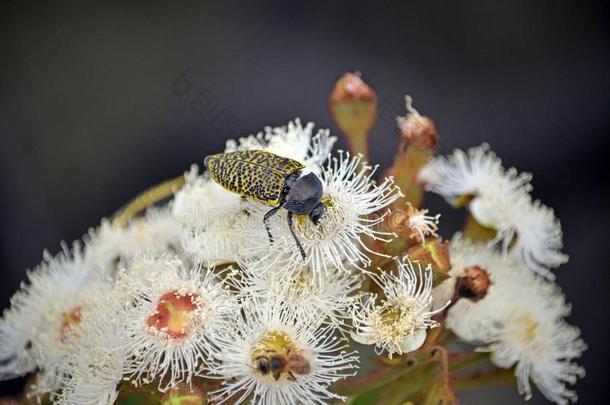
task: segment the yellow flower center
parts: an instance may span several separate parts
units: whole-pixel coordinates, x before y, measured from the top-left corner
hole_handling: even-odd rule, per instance
[[[419,306],[418,302],[414,299],[402,299],[402,300],[386,305],[384,310],[372,315],[372,324],[382,338],[394,342],[402,341],[407,336],[411,334],[417,329],[423,327],[419,323],[417,315],[417,310]]]
[[[321,200],[326,209],[317,226],[310,221],[307,215],[299,215],[295,216],[295,232],[304,239],[315,242],[325,240],[334,236],[346,220],[344,213],[339,209],[337,205],[333,203],[332,197],[326,196]]]
[[[288,353],[294,353],[298,350],[296,346],[288,336],[284,333],[276,331],[268,331],[264,336],[260,338],[251,351],[251,355],[253,359],[259,356],[264,356],[271,353],[284,355]]]
[[[538,321],[533,318],[529,313],[525,312],[517,316],[516,316],[512,322],[513,324],[512,333],[515,338],[524,344],[528,344],[536,337],[539,325]]]

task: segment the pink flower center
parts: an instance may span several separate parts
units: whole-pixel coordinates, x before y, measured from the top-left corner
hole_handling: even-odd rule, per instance
[[[180,339],[186,337],[190,331],[190,314],[198,308],[197,300],[199,296],[194,293],[181,294],[177,291],[170,291],[161,296],[157,304],[155,312],[148,317],[147,322],[147,326],[163,332],[169,337],[176,339]]]

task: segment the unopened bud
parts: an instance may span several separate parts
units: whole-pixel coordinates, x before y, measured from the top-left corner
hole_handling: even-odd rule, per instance
[[[490,286],[490,282],[488,274],[485,270],[478,266],[472,266],[464,269],[464,276],[457,278],[455,295],[456,293],[456,298],[460,298],[460,297],[469,299],[473,301],[477,301],[485,297]]]
[[[434,237],[427,237],[423,244],[418,244],[414,245],[408,249],[407,253],[410,259],[414,261],[418,261],[424,265],[430,264],[434,275],[434,285],[437,285],[448,277],[447,273],[451,269],[451,265],[449,253],[449,241],[443,241]]]
[[[329,109],[335,121],[348,140],[352,152],[356,153],[360,153],[367,157],[368,151],[367,139],[370,131],[376,120],[378,112],[378,107],[377,96],[373,89],[364,82],[361,77],[359,72],[353,73],[346,73],[338,80],[329,98]]]

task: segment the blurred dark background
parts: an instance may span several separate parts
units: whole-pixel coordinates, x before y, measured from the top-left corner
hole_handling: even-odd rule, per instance
[[[393,116],[403,112],[403,94],[414,95],[416,109],[434,118],[442,137],[441,153],[487,141],[509,166],[534,173],[534,195],[553,208],[563,223],[565,250],[572,259],[555,273],[574,309],[570,321],[580,326],[590,347],[583,359],[588,375],[577,387],[582,404],[601,403],[607,395],[608,327],[608,205],[610,78],[609,14],[606,5],[571,1],[480,1],[462,2],[426,1],[392,3],[360,2],[299,5],[230,0],[223,3],[170,5],[164,2],[79,6],[68,3],[38,4],[10,1],[0,7],[0,307],[5,307],[28,269],[40,261],[43,247],[57,252],[60,240],[73,241],[144,188],[181,173],[209,153],[222,150],[226,139],[259,131],[266,125],[282,125],[297,117],[337,131],[327,112],[327,97],[336,79],[344,72],[358,70],[377,91],[381,104],[381,115],[373,133],[371,160],[388,165],[394,156],[397,138]],[[521,403],[511,388],[493,388],[485,394],[464,393],[464,403],[487,404],[492,393],[496,403]],[[442,227],[446,237],[459,228],[463,213],[450,211],[438,197],[426,200],[433,212],[443,212]],[[16,383],[0,383],[0,392],[18,389]],[[175,85],[181,74],[191,85]]]

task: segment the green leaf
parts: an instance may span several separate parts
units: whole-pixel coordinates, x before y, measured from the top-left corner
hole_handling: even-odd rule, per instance
[[[455,405],[457,402],[450,380],[449,364],[447,354],[444,349],[439,349],[442,354],[439,361],[433,371],[433,373],[428,381],[428,383],[422,391],[410,398],[414,403],[425,405]]]
[[[393,164],[388,170],[385,175],[394,177],[395,182],[405,196],[392,205],[398,207],[404,207],[407,201],[415,207],[419,207],[423,201],[424,187],[417,179],[418,171],[433,158],[436,153],[435,148],[418,142],[410,143],[405,149],[400,149],[396,156]]]
[[[445,350],[437,348],[429,348],[401,356],[392,360],[378,361],[376,365],[370,370],[334,384],[332,390],[341,395],[357,397],[377,388],[385,386],[407,375],[414,376],[413,372],[423,366],[440,361],[438,355]],[[419,386],[419,382],[415,384]]]
[[[375,402],[377,398],[380,394],[382,390],[381,386],[378,388],[374,389],[356,397],[355,399],[351,401],[351,405],[369,405]]]
[[[411,372],[407,373],[401,378],[382,388],[381,393],[377,398],[375,404],[382,405],[402,405],[415,394],[426,386],[433,377],[434,379],[434,371],[437,367],[437,364],[430,362],[419,367]]]

